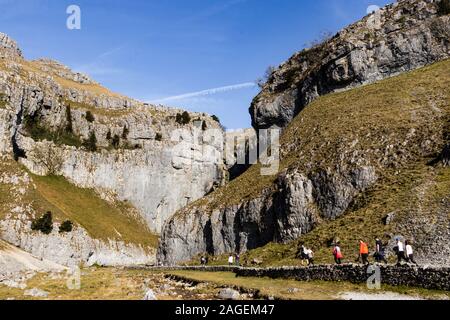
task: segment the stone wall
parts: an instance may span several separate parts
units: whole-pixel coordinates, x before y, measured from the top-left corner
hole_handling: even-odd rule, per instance
[[[325,265],[321,265],[310,267],[293,267],[271,268],[264,269],[260,268],[239,268],[233,269],[237,276],[244,277],[266,277],[273,278],[294,279],[300,281],[310,281],[314,280],[329,281],[348,281],[354,283],[366,283],[374,273],[373,269],[369,271],[366,266],[348,264],[339,266]],[[443,290],[450,291],[450,267],[439,268],[403,266],[399,267],[393,266],[377,265],[380,271],[382,284],[397,286],[419,287],[428,289]]]

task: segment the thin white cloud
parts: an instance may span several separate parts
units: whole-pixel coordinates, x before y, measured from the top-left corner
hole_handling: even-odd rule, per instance
[[[79,72],[87,74],[91,76],[99,76],[112,74],[116,74],[122,72],[122,70],[114,67],[110,67],[110,65],[108,62],[108,58],[121,51],[125,47],[123,45],[108,50],[98,55],[91,63],[79,66],[73,69]]]
[[[220,93],[238,90],[249,88],[257,86],[254,82],[243,83],[215,88],[194,92],[173,96],[167,97],[154,101],[154,103],[161,103],[180,100],[183,100],[195,97],[214,95]]]
[[[206,8],[206,9],[186,18],[181,20],[180,23],[184,24],[185,23],[191,23],[194,21],[201,19],[208,18],[223,12],[234,6],[245,2],[249,0],[231,0],[218,4],[220,5],[216,5],[209,7]]]

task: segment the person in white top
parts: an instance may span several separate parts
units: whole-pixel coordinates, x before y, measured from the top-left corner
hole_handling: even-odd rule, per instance
[[[397,242],[396,246],[397,258],[397,265],[400,265],[402,260],[404,260],[405,262],[409,262],[408,261],[405,255],[404,249],[404,245],[400,239],[398,239]]]
[[[308,265],[314,265],[314,254],[312,250],[306,248],[305,250],[305,254],[306,256],[308,261]]]
[[[416,261],[414,259],[413,253],[413,249],[409,241],[407,241],[405,242],[406,248],[406,256],[407,260],[415,264],[416,265],[418,265]]]
[[[229,266],[232,266],[234,262],[234,258],[232,254],[231,253],[228,259],[228,262]]]

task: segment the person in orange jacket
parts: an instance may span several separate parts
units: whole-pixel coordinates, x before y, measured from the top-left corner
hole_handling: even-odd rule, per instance
[[[369,253],[368,244],[361,239],[360,238],[359,245],[360,243],[359,251],[359,255],[357,261],[359,262],[361,258],[363,264],[369,264],[369,260],[368,259]]]

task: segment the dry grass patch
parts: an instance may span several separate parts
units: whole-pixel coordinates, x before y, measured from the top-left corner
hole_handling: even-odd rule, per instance
[[[294,280],[284,279],[277,279],[253,277],[237,277],[233,272],[213,272],[191,271],[172,271],[171,274],[198,281],[213,283],[219,286],[241,287],[246,289],[259,290],[262,295],[271,296],[280,299],[307,300],[334,300],[339,299],[340,294],[346,292],[370,293],[374,294],[386,292],[394,292],[411,296],[418,296],[426,298],[450,298],[448,292],[415,288],[384,286],[378,291],[369,290],[364,284],[354,284],[347,282],[332,282],[320,281],[302,282]]]

